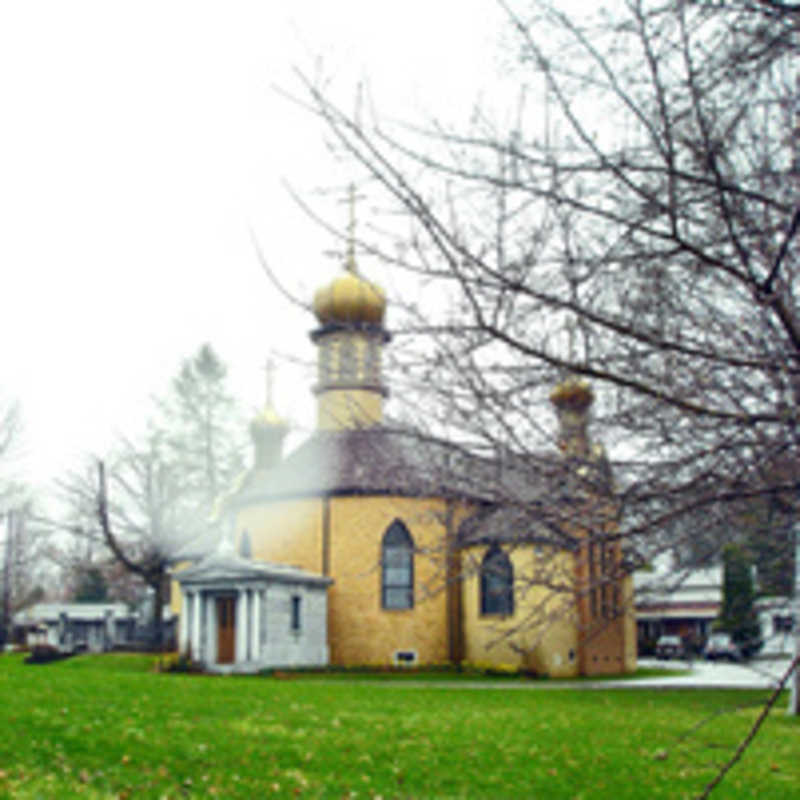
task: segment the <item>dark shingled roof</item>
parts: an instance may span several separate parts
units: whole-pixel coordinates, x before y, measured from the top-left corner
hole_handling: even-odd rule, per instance
[[[227,501],[227,507],[234,509],[282,499],[348,494],[409,496],[450,498],[476,504],[476,512],[461,524],[457,537],[463,546],[488,542],[546,542],[569,546],[571,539],[559,528],[553,506],[569,504],[575,484],[574,470],[583,471],[583,492],[589,482],[603,494],[610,484],[610,470],[605,456],[575,464],[558,453],[537,453],[500,462],[476,456],[455,445],[407,430],[376,426],[372,428],[316,432],[278,465],[270,469],[254,469],[249,472],[238,489]]]
[[[385,494],[409,496],[445,496],[474,497],[474,489],[470,476],[475,470],[465,470],[457,463],[464,457],[459,450],[440,441],[404,431],[382,427],[336,431],[317,431],[279,464],[271,469],[253,469],[245,478],[238,490],[229,500],[229,505],[238,508],[264,501],[309,496],[356,494],[366,495]]]

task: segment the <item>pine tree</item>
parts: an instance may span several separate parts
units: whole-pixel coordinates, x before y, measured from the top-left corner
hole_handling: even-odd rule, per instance
[[[166,398],[158,402],[158,410],[145,435],[135,441],[122,438],[107,465],[101,461],[87,473],[76,473],[62,485],[79,517],[89,509],[87,525],[74,528],[77,535],[98,536],[125,570],[138,577],[151,590],[153,598],[153,644],[160,648],[163,638],[161,609],[167,596],[170,566],[192,549],[208,547],[209,518],[220,494],[226,490],[244,462],[244,428],[234,399],[225,385],[227,369],[207,343],[192,357],[183,362]]]
[[[728,545],[724,551],[723,603],[718,623],[720,629],[730,633],[735,643],[739,645],[746,654],[755,650],[760,646],[760,628],[754,607],[755,594],[752,579],[751,562],[746,551],[738,545]]]
[[[188,513],[194,513],[205,519],[210,515],[220,494],[226,490],[244,465],[245,444],[243,439],[245,428],[235,400],[226,386],[227,368],[207,342],[201,346],[195,355],[184,360],[177,376],[173,379],[171,395],[161,404],[163,418],[159,423],[164,429],[170,458],[181,477]]]
[[[79,576],[78,583],[74,595],[74,600],[78,602],[95,603],[108,601],[108,585],[104,575],[100,569],[96,567],[87,567]]]

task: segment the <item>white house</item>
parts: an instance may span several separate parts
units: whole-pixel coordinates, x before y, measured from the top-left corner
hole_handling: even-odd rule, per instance
[[[634,578],[637,627],[640,641],[645,640],[655,641],[662,634],[676,635],[703,642],[711,630],[711,625],[720,613],[722,590],[722,566],[713,566],[703,569],[683,569],[676,567],[669,555],[656,559],[653,572],[636,572]]]
[[[23,630],[26,645],[47,644],[65,651],[84,650],[99,652],[130,643],[134,636],[136,618],[123,603],[39,603],[16,613],[13,619],[15,628]]]
[[[792,655],[795,648],[793,629],[794,625],[792,603],[792,599],[785,597],[760,597],[754,603],[758,616],[761,633],[764,643],[760,652],[762,656],[777,655]]]
[[[320,666],[328,663],[327,624],[327,588],[333,580],[295,567],[254,561],[236,554],[228,539],[224,538],[218,549],[200,562],[176,573],[182,596],[182,612],[180,616],[179,647],[182,653],[201,663],[206,669],[223,672],[252,672],[271,667]]]
[[[704,569],[683,569],[676,567],[668,554],[656,559],[652,572],[638,572],[634,574],[637,629],[639,642],[654,642],[661,634],[676,635],[702,643],[707,638],[713,622],[720,614],[722,604],[723,566],[711,566]],[[772,656],[791,653],[793,648],[791,600],[785,597],[760,597],[755,600],[754,606],[758,617],[763,645],[759,652],[760,656]]]

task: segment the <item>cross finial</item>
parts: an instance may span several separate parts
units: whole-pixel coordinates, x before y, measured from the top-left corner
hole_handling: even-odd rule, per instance
[[[266,384],[265,382],[266,396],[266,407],[271,408],[273,403],[273,390],[274,372],[275,368],[274,361],[270,356],[264,365]]]
[[[346,200],[349,208],[349,216],[347,230],[347,246],[345,262],[345,269],[352,273],[357,273],[355,254],[356,238],[355,234],[356,230],[356,201],[361,198],[356,193],[355,183],[351,182],[348,188],[348,192]]]
[[[351,182],[348,186],[346,197],[338,202],[348,204],[348,217],[346,239],[346,247],[344,256],[344,264],[345,270],[354,274],[357,273],[357,267],[355,254],[356,246],[356,201],[362,198],[362,195],[357,195],[355,184]],[[325,251],[325,255],[340,258],[342,254],[340,250],[335,250]]]
[[[351,182],[349,186],[348,194],[349,210],[348,234],[347,253],[345,267],[347,270],[354,273],[356,271],[355,252],[355,242],[356,214],[355,210],[356,204],[356,198],[355,185]]]

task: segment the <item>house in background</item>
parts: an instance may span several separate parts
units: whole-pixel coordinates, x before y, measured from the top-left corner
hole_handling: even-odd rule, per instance
[[[87,650],[93,652],[101,652],[117,647],[129,646],[135,641],[136,615],[128,610],[127,605],[120,603],[40,603],[15,613],[13,620],[16,640],[31,646],[38,644],[46,644],[65,651]]]
[[[792,600],[786,597],[765,597],[757,598],[754,604],[758,617],[762,638],[764,643],[759,654],[763,656],[782,655],[790,655],[794,653],[795,648]]]
[[[710,633],[712,624],[719,614],[721,608],[723,575],[721,566],[713,566],[703,569],[682,569],[676,567],[670,554],[665,554],[655,560],[652,571],[641,571],[634,574],[634,592],[636,611],[637,639],[640,653],[647,652],[661,635],[676,635],[687,641],[702,643]]]
[[[640,655],[650,652],[660,635],[676,635],[688,642],[703,643],[711,632],[713,623],[719,615],[722,606],[723,569],[721,565],[700,569],[683,569],[676,567],[671,555],[665,554],[655,560],[652,572],[641,571],[634,574],[637,638]],[[791,654],[794,648],[791,600],[785,597],[760,597],[755,600],[754,605],[758,617],[763,645],[758,652],[760,656],[774,656]]]

